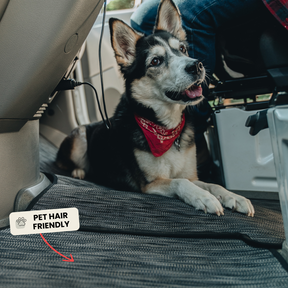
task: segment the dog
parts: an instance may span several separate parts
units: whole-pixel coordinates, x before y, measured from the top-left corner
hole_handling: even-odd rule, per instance
[[[250,200],[233,193],[218,185],[205,183],[198,180],[196,160],[196,149],[194,137],[192,116],[187,112],[188,105],[197,105],[203,98],[201,84],[205,79],[205,69],[202,63],[195,59],[188,57],[187,49],[186,34],[182,26],[180,12],[172,0],[162,0],[159,5],[156,21],[153,34],[148,36],[141,35],[119,19],[111,18],[109,22],[112,46],[118,64],[125,80],[125,91],[115,111],[114,115],[110,118],[111,128],[107,129],[103,122],[94,123],[76,128],[63,141],[58,152],[56,162],[60,168],[73,171],[71,176],[82,179],[86,176],[94,182],[119,190],[134,191],[171,197],[177,197],[198,210],[219,215],[224,215],[223,206],[253,217],[255,212]]]

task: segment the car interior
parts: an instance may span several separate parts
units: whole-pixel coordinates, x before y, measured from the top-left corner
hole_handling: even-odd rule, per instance
[[[46,1],[24,0],[0,0],[0,159],[1,163],[0,190],[0,287],[233,287],[287,287],[288,279],[288,75],[287,32],[282,29],[253,26],[245,41],[238,42],[241,37],[232,36],[229,28],[219,34],[217,41],[217,67],[207,97],[212,108],[205,137],[210,155],[208,174],[211,180],[231,191],[249,198],[255,207],[255,217],[248,217],[225,208],[225,215],[220,217],[199,211],[177,199],[134,192],[119,191],[84,180],[74,179],[70,173],[59,168],[55,163],[56,155],[61,142],[77,126],[102,120],[101,112],[105,104],[108,116],[112,116],[124,90],[124,82],[118,68],[111,45],[108,21],[112,17],[118,18],[129,24],[131,15],[142,2],[111,0],[107,5],[106,0],[52,0]],[[78,208],[80,225],[77,231],[31,234],[15,236],[11,234],[9,217],[11,213],[68,208]],[[68,88],[61,85],[68,79],[91,84]],[[244,45],[255,41],[254,50]],[[73,261],[67,262],[68,255],[73,255]]]

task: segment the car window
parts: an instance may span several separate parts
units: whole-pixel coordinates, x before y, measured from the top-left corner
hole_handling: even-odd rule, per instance
[[[135,5],[135,0],[108,0],[107,3],[107,11],[119,10],[126,9],[130,9],[134,7]]]

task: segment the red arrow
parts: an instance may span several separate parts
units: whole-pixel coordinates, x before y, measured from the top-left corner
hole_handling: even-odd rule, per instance
[[[62,261],[70,262],[74,262],[74,260],[72,254],[70,254],[70,257],[72,258],[69,258],[65,256],[52,247],[47,241],[41,233],[40,234],[40,235],[44,241],[50,248],[61,256],[67,259],[62,259]]]

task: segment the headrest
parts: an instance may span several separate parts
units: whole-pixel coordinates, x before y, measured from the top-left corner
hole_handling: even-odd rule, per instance
[[[268,30],[263,33],[260,39],[260,49],[263,60],[267,69],[283,67],[288,67],[288,55],[287,51],[288,35],[288,31],[278,25],[277,28],[272,28]]]

